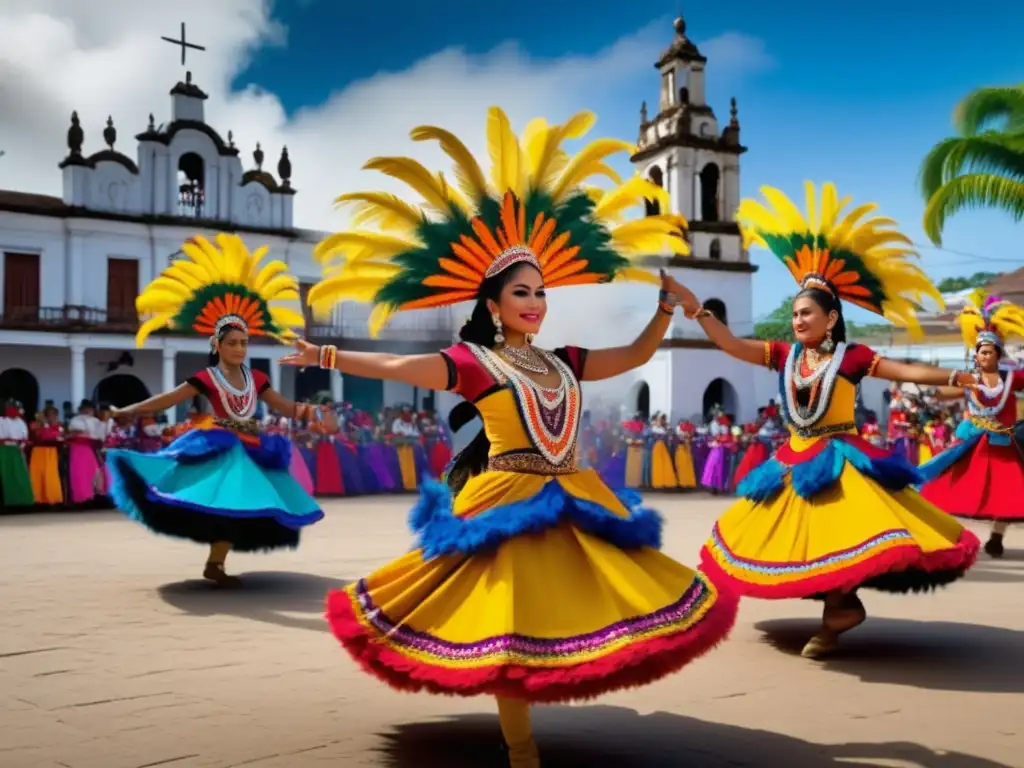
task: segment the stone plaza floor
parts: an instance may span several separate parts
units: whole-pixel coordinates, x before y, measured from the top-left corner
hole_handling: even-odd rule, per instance
[[[306,532],[302,548],[292,553],[230,557],[228,570],[245,576],[245,587],[229,592],[212,589],[199,579],[205,554],[201,547],[156,536],[114,513],[0,516],[0,768],[292,768],[378,766],[397,768],[497,768],[504,765],[493,701],[395,693],[360,671],[332,638],[322,618],[323,594],[404,552],[411,542],[404,523],[411,497],[327,501],[327,518]],[[745,601],[731,641],[674,676],[650,686],[579,705],[537,708],[534,725],[546,767],[599,768],[887,766],[891,768],[997,768],[1024,766],[1024,525],[1007,534],[1008,553],[1000,562],[983,555],[967,579],[933,595],[898,597],[865,592],[870,619],[846,637],[843,652],[823,664],[799,658],[799,648],[816,626],[820,605],[809,601]],[[702,496],[662,495],[648,499],[665,514],[665,552],[692,565],[716,514],[730,501]]]

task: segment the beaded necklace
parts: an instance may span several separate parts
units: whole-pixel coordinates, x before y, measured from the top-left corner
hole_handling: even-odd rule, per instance
[[[579,387],[569,366],[555,355],[545,350],[535,350],[559,375],[560,383],[555,387],[544,387],[523,374],[493,351],[475,344],[466,344],[471,352],[500,386],[508,386],[512,392],[527,436],[538,453],[551,464],[558,466],[573,459],[575,455],[581,400]]]
[[[1001,376],[999,384],[994,387],[990,387],[982,384],[979,388],[985,396],[994,397],[999,395],[999,399],[994,405],[988,406],[982,403],[977,393],[968,390],[967,402],[971,414],[982,419],[995,419],[1005,406],[1014,388],[1008,385],[1007,381]]]
[[[782,395],[787,407],[787,415],[790,421],[799,428],[807,428],[812,426],[824,416],[830,406],[835,384],[847,347],[845,343],[838,343],[830,361],[816,369],[816,376],[805,377],[798,375],[803,345],[796,343],[790,349],[784,368],[782,380]],[[806,407],[800,405],[797,400],[797,392],[810,388],[809,399]]]
[[[218,366],[209,367],[207,370],[217,392],[219,400],[225,411],[231,418],[241,421],[251,419],[255,413],[257,404],[257,398],[251,374],[248,368],[242,364],[243,385],[241,389],[234,387],[222,372]]]

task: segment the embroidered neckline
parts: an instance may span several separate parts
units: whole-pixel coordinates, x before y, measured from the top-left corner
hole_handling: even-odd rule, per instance
[[[235,420],[247,420],[252,418],[256,411],[257,399],[252,376],[247,366],[241,365],[244,383],[241,389],[234,387],[227,379],[217,366],[208,367],[207,371],[213,384],[225,413]]]
[[[968,390],[965,390],[967,394],[967,402],[969,411],[974,415],[986,419],[994,419],[1000,414],[1006,405],[1013,390],[1013,388],[1008,378],[1001,376],[1001,391],[999,399],[995,405],[991,406],[986,406],[979,402],[976,395]],[[985,389],[993,389],[986,386]]]
[[[507,387],[512,391],[523,426],[532,447],[552,465],[559,466],[574,461],[581,402],[580,389],[571,368],[556,355],[546,350],[536,350],[559,375],[561,381],[557,387],[544,387],[522,373],[491,350],[475,344],[467,343],[467,348],[500,386]]]
[[[820,384],[806,409],[801,408],[796,398],[796,376],[802,353],[802,345],[798,342],[791,346],[783,370],[781,395],[786,407],[786,415],[789,421],[799,428],[805,429],[813,426],[824,417],[830,407],[835,385],[847,347],[846,343],[838,343],[831,359],[824,367],[826,371],[821,375]]]

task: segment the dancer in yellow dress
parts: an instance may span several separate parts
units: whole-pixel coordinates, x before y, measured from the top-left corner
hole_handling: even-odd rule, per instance
[[[916,330],[917,303],[926,296],[942,299],[925,274],[908,259],[910,240],[890,227],[893,221],[880,217],[861,219],[876,207],[865,204],[842,216],[847,199],[839,201],[831,183],[824,186],[820,203],[814,185],[807,183],[807,219],[778,189],[761,189],[773,210],[751,200],[742,201],[738,215],[746,240],[768,248],[787,265],[801,288],[793,303],[794,345],[737,338],[686,289],[680,298],[688,315],[697,318],[710,340],[734,358],[778,370],[784,417],[789,425],[790,439],[765,463],[750,473],[736,490],[742,498],[719,519],[702,553],[702,569],[715,580],[748,596],[766,598],[824,598],[823,627],[804,648],[804,656],[818,657],[835,648],[839,634],[863,622],[866,613],[855,591],[861,586],[895,592],[924,591],[959,579],[975,560],[979,545],[977,537],[919,495],[912,487],[921,482],[916,466],[858,437],[854,416],[856,385],[866,376],[930,385],[975,386],[973,374],[887,360],[863,345],[847,342],[841,299]]]
[[[464,194],[443,185],[411,159],[374,160],[369,165],[410,181],[437,209],[432,217],[389,196],[360,193],[344,196],[395,228],[391,233],[340,232],[321,243],[319,256],[345,258],[308,296],[315,313],[343,299],[372,300],[371,332],[395,311],[476,301],[471,316],[460,332],[461,342],[437,354],[412,356],[348,352],[301,343],[283,362],[303,366],[318,364],[358,376],[395,380],[426,389],[455,391],[479,410],[485,428],[454,461],[445,485],[426,482],[410,521],[419,546],[353,585],[328,595],[327,615],[336,637],[365,669],[397,689],[467,696],[495,695],[512,767],[540,765],[529,722],[529,703],[577,700],[652,681],[677,670],[724,639],[736,615],[736,600],[699,574],[659,552],[661,521],[633,492],[612,493],[593,469],[577,469],[577,436],[581,410],[581,381],[605,380],[645,363],[659,347],[673,315],[675,281],[632,267],[627,255],[663,250],[686,253],[678,216],[661,215],[609,226],[612,217],[664,192],[638,177],[594,200],[580,183],[606,168],[603,158],[630,145],[609,139],[595,141],[571,159],[559,147],[562,137],[579,137],[595,118],[586,112],[559,126],[531,123],[521,146],[501,109],[490,109],[487,130],[495,163],[490,186],[473,158],[456,137],[438,128],[416,128],[412,138],[437,138],[456,163]],[[662,284],[662,294],[644,331],[629,346],[589,351],[572,346],[549,351],[531,346],[546,314],[546,289],[633,279]]]

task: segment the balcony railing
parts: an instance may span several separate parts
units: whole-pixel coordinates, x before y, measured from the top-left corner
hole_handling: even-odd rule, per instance
[[[449,343],[453,340],[454,334],[450,322],[439,320],[435,322],[431,321],[407,327],[384,328],[374,341],[383,342],[440,342]],[[307,334],[310,339],[331,340],[343,339],[365,341],[371,341],[366,320],[352,320],[344,319],[325,322],[314,322],[307,326]]]
[[[114,332],[133,333],[138,327],[138,318],[134,310],[118,311],[79,305],[66,305],[55,307],[4,307],[0,312],[0,328],[8,330],[41,330],[67,332]]]

